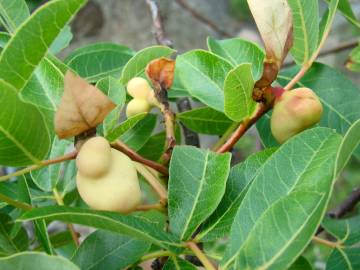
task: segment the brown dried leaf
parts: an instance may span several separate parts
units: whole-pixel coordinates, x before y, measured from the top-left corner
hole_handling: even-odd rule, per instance
[[[83,79],[70,71],[66,72],[64,84],[64,92],[62,98],[55,116],[55,131],[60,139],[75,136],[95,127],[101,123],[102,123],[106,115],[116,107],[116,106],[105,94]]]
[[[278,69],[280,69],[281,65],[289,50],[292,44],[292,30],[293,22],[291,10],[286,0],[273,0],[269,1],[259,0],[248,0],[249,6],[258,28],[264,43],[266,52],[266,61],[269,63],[275,63]]]
[[[146,74],[148,78],[152,81],[154,87],[158,89],[161,87],[163,89],[167,89],[171,88],[173,82],[174,76],[175,65],[175,61],[164,57],[153,60],[149,63],[146,68]]]

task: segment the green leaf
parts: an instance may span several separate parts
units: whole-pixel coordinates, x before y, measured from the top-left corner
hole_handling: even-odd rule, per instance
[[[334,170],[336,154],[342,138],[332,130],[325,128],[315,128],[303,132],[283,144],[265,163],[258,172],[240,206],[231,229],[230,241],[224,257],[222,263],[225,268],[235,261],[244,267],[245,262],[251,269],[264,268],[286,269],[301,252],[311,239],[317,228],[325,212],[332,189],[334,178]]]
[[[38,162],[46,156],[50,148],[50,136],[43,117],[38,109],[34,106],[21,101],[13,87],[1,80],[0,81],[0,105],[1,109],[0,114],[0,164],[8,166],[23,166]]]
[[[221,202],[215,211],[203,225],[201,233],[196,237],[204,241],[213,241],[228,235],[230,231],[232,223],[239,207],[255,176],[267,159],[268,159],[275,150],[270,148],[258,153],[252,155],[242,163],[238,164],[231,168],[228,180],[227,179],[226,190]]]
[[[215,210],[224,194],[226,182],[230,169],[230,162],[231,156],[229,153],[225,154],[217,154],[208,150],[203,150],[187,146],[176,146],[173,152],[169,172],[169,221],[170,231],[177,235],[183,240],[188,240],[200,224]]]
[[[71,260],[82,269],[95,270],[103,270],[101,269],[111,270],[126,269],[141,258],[150,248],[150,243],[130,238],[130,237],[105,231],[98,230],[88,236],[81,244]]]
[[[181,83],[192,96],[200,100],[201,102],[218,111],[224,112],[224,95],[223,91],[225,78],[227,74],[232,68],[231,64],[226,60],[216,55],[206,51],[200,50],[193,50],[177,57],[176,64],[176,69],[180,77]]]
[[[341,270],[346,269],[351,270],[360,268],[360,258],[359,260],[360,248],[359,246],[360,242],[360,216],[355,216],[350,218],[340,220],[336,219],[324,218],[322,225],[326,231],[332,235],[338,240],[341,245],[337,246],[332,252],[329,257],[327,263],[327,269],[337,270],[337,269]]]
[[[68,26],[68,25],[64,27],[57,37],[53,42],[50,47],[49,50],[52,54],[57,54],[67,47],[68,47],[73,37],[70,26]]]
[[[54,164],[41,169],[37,170],[31,172],[31,176],[33,181],[41,190],[51,192],[57,185],[59,181],[64,167],[62,163],[57,163],[59,164]],[[56,158],[64,155],[67,149],[71,146],[72,142],[67,140],[60,140],[55,138],[52,145],[51,151],[49,155],[48,159]]]
[[[109,76],[100,80],[96,85],[97,88],[102,91],[118,106],[113,110],[106,116],[102,125],[103,133],[105,137],[108,137],[110,133],[114,130],[118,122],[120,115],[122,109],[125,103],[126,99],[126,91],[123,85],[119,81],[114,78]]]
[[[338,175],[344,168],[350,159],[353,153],[360,143],[360,119],[359,119],[351,125],[344,137],[341,145],[340,146],[337,157],[335,169],[335,174]]]
[[[16,31],[15,30],[30,16],[30,13],[25,1],[26,0],[0,0],[0,23],[5,27],[7,31],[11,33]]]
[[[263,67],[263,63],[265,55],[261,47],[255,43],[245,40],[238,38],[234,38],[222,40],[217,40],[210,37],[207,40],[207,44],[210,51],[226,59],[235,67],[241,64],[247,63],[251,63],[252,72],[255,79],[259,79],[262,74]]]
[[[163,268],[163,270],[195,270],[197,269],[196,266],[195,266],[189,262],[177,257],[170,257],[167,261]]]
[[[74,51],[66,58],[65,63],[83,78],[90,82],[95,82],[103,78],[110,76],[115,77],[119,77],[124,66],[134,54],[132,50],[125,46],[111,43],[97,43],[95,44],[87,45]]]
[[[105,136],[109,141],[114,141],[129,130],[133,128],[138,122],[144,119],[147,115],[147,113],[141,113],[127,119],[123,122],[108,132]]]
[[[360,107],[357,105],[360,104],[360,90],[352,81],[343,74],[328,66],[316,62],[311,69],[307,73],[300,81],[299,86],[302,87],[307,87],[313,90],[317,94],[320,99],[324,109],[323,115],[319,125],[323,127],[328,127],[334,129],[341,134],[345,134],[352,124],[360,118]],[[293,68],[285,71],[278,78],[281,85],[285,85],[298,71],[298,68]],[[357,157],[360,157],[360,148],[358,148],[355,153]]]
[[[321,45],[321,41],[322,42],[327,38],[328,34],[328,33],[331,29],[331,27],[335,17],[337,8],[339,3],[339,0],[331,0],[329,4],[328,10],[325,13],[320,23],[319,36],[319,46]]]
[[[131,129],[127,131],[127,132],[120,136],[120,140],[130,147],[131,148],[136,151],[140,150],[143,147],[150,137],[156,125],[157,119],[157,115],[153,114],[148,114],[145,118],[141,120]]]
[[[144,217],[138,217],[127,215],[122,215],[114,212],[98,211],[88,209],[76,208],[61,206],[50,206],[48,207],[38,208],[27,212],[20,218],[17,220],[22,222],[30,220],[42,219],[51,220],[49,221],[56,220],[88,226],[134,237],[134,238],[147,241],[164,248],[171,248],[179,245],[171,234],[166,233],[158,227],[156,223]]]
[[[257,104],[252,97],[253,88],[255,83],[251,71],[251,64],[241,64],[229,72],[225,79],[224,92],[224,97],[225,113],[228,117],[234,121],[239,122],[251,116],[256,108]]]
[[[14,237],[11,233],[12,230],[15,226],[13,222],[9,216],[5,214],[1,213],[0,214],[0,257],[9,255],[18,252],[25,250],[28,248],[28,238],[25,230],[24,230],[21,226],[19,231],[17,232],[15,236]],[[0,269],[4,269],[2,268],[0,267]]]
[[[292,49],[290,51],[298,65],[304,64],[308,62],[318,47],[319,35],[319,28],[318,24],[319,20],[319,10],[318,1],[308,0],[288,0],[288,4],[289,4],[292,10],[294,27],[293,30],[294,41]]]
[[[306,257],[301,256],[293,263],[289,269],[290,270],[313,270],[313,268],[309,261],[305,258]]]
[[[352,50],[346,63],[346,67],[350,70],[354,72],[360,72],[360,47],[359,45],[354,49]]]
[[[122,74],[120,79],[121,83],[125,85],[128,81],[134,77],[140,76],[143,74],[148,63],[153,60],[162,57],[168,57],[176,51],[168,47],[164,46],[152,46],[139,51],[130,59],[122,70]]]
[[[49,47],[58,35],[63,27],[67,24],[78,10],[85,4],[86,0],[56,0],[47,3],[35,11],[17,30],[11,38],[2,53],[0,59],[0,77],[10,83],[19,91],[26,85],[37,66],[46,54]]]
[[[186,127],[198,133],[207,134],[214,135],[212,134],[220,135],[224,134],[226,131],[233,123],[224,113],[220,112],[208,107],[203,107],[180,113],[179,112],[176,116]]]
[[[339,3],[338,8],[339,10],[347,20],[355,26],[359,28],[360,28],[360,24],[358,19],[357,19],[356,15],[353,10],[351,6],[351,4],[349,0],[340,0]],[[329,0],[328,1],[329,3]]]
[[[68,260],[63,257],[59,256],[50,256],[43,253],[33,252],[22,252],[8,257],[0,258],[0,269],[13,270],[47,270],[51,269],[56,270],[80,270],[78,267]]]

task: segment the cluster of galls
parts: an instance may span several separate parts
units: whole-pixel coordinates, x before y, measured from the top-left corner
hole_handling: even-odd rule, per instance
[[[291,91],[280,90],[276,94],[273,111],[271,119],[271,130],[274,137],[279,143],[283,143],[296,134],[316,124],[320,121],[322,115],[323,109],[322,105],[317,96],[310,88],[298,88]]]
[[[123,213],[129,213],[135,210],[137,206],[141,203],[141,192],[137,172],[133,161],[127,156],[116,150],[112,149],[108,141],[102,137],[93,137],[85,142],[82,146],[78,154],[76,161],[76,165],[78,170],[76,179],[78,191],[81,197],[91,208],[101,210],[115,211]],[[127,118],[140,113],[148,113],[156,103],[153,90],[145,79],[137,77],[129,81],[127,88],[128,94],[134,98],[128,104],[126,111]]]

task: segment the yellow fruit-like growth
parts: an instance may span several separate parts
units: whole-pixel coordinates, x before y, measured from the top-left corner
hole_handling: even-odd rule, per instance
[[[123,213],[128,213],[134,210],[141,202],[141,193],[137,173],[134,164],[127,156],[120,152],[111,148],[107,140],[102,137],[94,137],[85,142],[77,156],[76,163],[78,170],[76,179],[78,191],[81,197],[91,208],[99,210],[117,211]]]
[[[274,137],[279,143],[283,143],[296,134],[314,125],[320,121],[322,115],[323,109],[322,105],[315,93],[310,88],[298,88],[291,91],[284,92],[281,96],[276,98],[271,119],[271,130]]]
[[[157,103],[153,90],[150,86],[146,80],[140,77],[135,77],[128,82],[127,89],[128,94],[134,98],[130,101],[127,106],[126,113],[127,117],[130,117],[140,113],[147,113],[151,110],[154,105],[155,107]]]
[[[132,99],[128,104],[126,110],[126,115],[128,118],[141,113],[147,113],[151,110],[151,106],[146,100],[140,99]]]
[[[129,81],[127,85],[127,90],[128,94],[134,98],[139,99],[144,99],[146,100],[149,93],[149,92],[153,91],[152,89],[146,80],[140,77],[135,77]]]

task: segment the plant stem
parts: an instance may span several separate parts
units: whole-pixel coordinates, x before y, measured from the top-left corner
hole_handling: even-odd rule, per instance
[[[171,252],[166,250],[162,250],[160,251],[156,251],[145,255],[138,261],[143,262],[144,262],[155,258],[168,256],[172,256],[174,254]]]
[[[188,242],[187,245],[194,253],[194,254],[201,262],[206,270],[216,270],[216,268],[202,251],[194,242]]]
[[[160,199],[160,203],[163,205],[166,205],[167,203],[167,190],[163,187],[159,181],[143,164],[136,162],[135,161],[135,166],[137,171],[141,174],[154,190],[158,195]]]
[[[217,151],[222,145],[226,143],[226,141],[230,138],[233,133],[237,128],[239,125],[239,123],[233,123],[225,132],[222,136],[216,143],[212,148],[213,151]]]
[[[342,247],[341,246],[338,242],[336,242],[328,241],[328,240],[320,238],[316,236],[313,236],[312,240],[317,243],[324,245],[330,248]]]
[[[0,176],[0,182],[3,181],[5,181],[13,177],[19,176],[30,172],[44,167],[50,165],[54,164],[59,163],[70,160],[75,159],[77,154],[77,151],[72,151],[74,152],[71,152],[62,156],[53,159],[42,161],[41,160],[40,164],[32,165],[23,169],[17,171],[11,174],[6,175],[4,176]]]
[[[119,140],[118,140],[110,144],[112,147],[127,155],[128,157],[134,161],[144,164],[156,170],[166,176],[168,176],[168,169],[164,166],[163,165],[158,163],[151,160],[149,160],[143,157],[130,148],[125,144]]]
[[[32,209],[33,207],[30,205],[13,199],[5,195],[0,193],[0,201],[6,202],[6,203],[15,207],[19,209],[21,209],[27,211]]]
[[[216,152],[219,153],[223,153],[231,150],[237,142],[253,124],[265,114],[271,107],[272,106],[267,106],[261,103],[254,115],[254,116],[247,120],[242,122],[235,131],[222,146],[218,148]]]
[[[71,234],[73,240],[76,246],[79,247],[80,243],[78,238],[78,234],[75,231],[73,224],[67,224],[67,226]],[[56,201],[58,205],[63,206],[64,204],[64,202],[62,196],[61,196],[56,188],[54,188],[53,191],[54,196]]]
[[[165,212],[165,209],[163,205],[161,204],[150,204],[146,205],[138,205],[140,206],[136,207],[136,211],[144,211],[157,210],[163,212]]]

